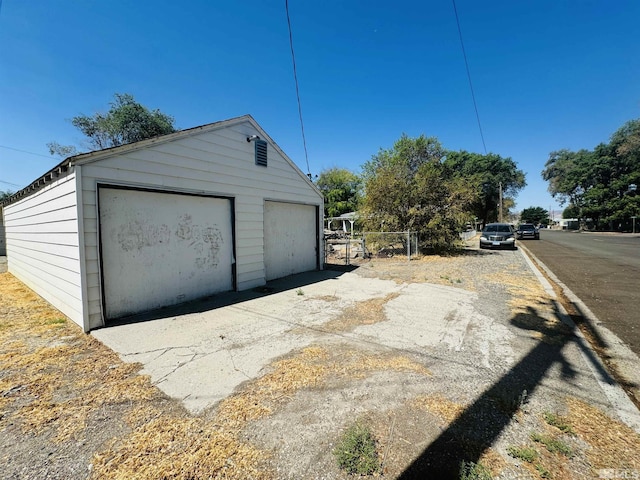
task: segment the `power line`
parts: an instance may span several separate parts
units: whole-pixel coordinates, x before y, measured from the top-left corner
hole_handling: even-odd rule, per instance
[[[291,53],[292,58],[294,78],[296,90],[296,95],[297,99],[300,122],[306,163],[307,169],[307,174],[311,179],[311,174],[309,166],[308,156],[306,142],[300,99],[296,65],[293,43],[291,25],[289,13],[288,0],[285,0],[285,5],[287,20]]]
[[[1,183],[12,186],[19,188],[21,187],[20,185],[13,183],[2,180],[0,180],[0,184]]]
[[[41,154],[28,151],[15,148],[7,146],[1,145],[0,144],[0,148],[2,148],[15,151],[32,155],[37,156],[43,157],[48,159],[52,159],[53,157]]]
[[[485,154],[487,154],[487,150],[481,124],[474,92],[470,71],[468,63],[461,30],[457,9],[455,0],[452,0],[458,31],[467,74],[468,79],[477,121],[482,142]]]

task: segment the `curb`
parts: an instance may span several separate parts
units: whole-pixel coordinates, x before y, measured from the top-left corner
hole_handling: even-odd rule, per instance
[[[542,262],[524,246],[520,242],[519,249],[529,266],[540,282],[547,293],[553,298],[557,298],[552,286],[536,265],[537,264],[553,282],[561,288],[565,296],[578,307],[597,333],[607,343],[607,350],[615,360],[622,376],[637,386],[640,386],[640,359],[612,332],[606,328],[590,309]],[[582,355],[612,407],[616,412],[620,420],[640,434],[640,411],[630,399],[622,387],[612,378],[603,378],[601,372],[608,372],[607,368],[561,304],[558,305],[563,316],[562,320],[574,327],[574,331],[579,340]]]

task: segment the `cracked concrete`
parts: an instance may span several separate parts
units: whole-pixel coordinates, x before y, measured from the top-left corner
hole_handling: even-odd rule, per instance
[[[356,288],[357,276],[346,274],[337,280],[320,272],[305,275],[309,280],[302,280],[303,295],[298,294],[297,284],[289,290],[284,282],[277,293],[250,296],[242,301],[191,313],[168,310],[166,317],[159,311],[154,319],[123,324],[95,331],[93,335],[118,353],[126,362],[138,362],[145,366],[142,373],[149,374],[153,383],[170,396],[182,400],[186,408],[193,412],[198,412],[226,397],[240,384],[259,375],[262,368],[278,357],[310,343],[316,333],[316,328],[335,316],[347,305],[355,301],[381,295],[397,286],[394,282],[382,281],[368,282],[367,288]],[[284,334],[295,328],[298,334]],[[335,301],[325,300],[329,297],[335,297]],[[357,290],[351,299],[350,291]],[[317,283],[318,278],[329,278]],[[191,306],[184,307],[188,311]]]
[[[414,350],[444,342],[454,349],[460,350],[469,322],[482,323],[487,319],[474,310],[473,303],[477,294],[452,287],[424,284],[398,284],[394,281],[360,277],[355,273],[334,274],[328,278],[326,273],[314,272],[280,282],[277,293],[255,295],[242,301],[191,313],[177,314],[170,312],[164,317],[105,328],[91,333],[98,339],[120,354],[125,361],[142,363],[142,373],[149,374],[153,383],[170,396],[181,400],[187,409],[196,414],[231,394],[241,383],[259,376],[263,368],[277,358],[322,339],[333,338],[337,335],[394,348],[410,348]],[[384,307],[389,321],[357,328],[353,332],[331,333],[324,330],[321,325],[338,316],[345,308],[358,302],[386,296],[395,292],[401,294]],[[415,315],[415,311],[430,311],[428,320]],[[286,281],[298,283],[287,288]],[[434,335],[434,324],[438,334]]]
[[[402,283],[359,275],[357,271],[344,273],[326,271],[308,273],[269,283],[269,288],[256,292],[236,292],[217,296],[212,299],[151,313],[122,324],[95,331],[91,334],[117,352],[126,362],[140,362],[153,383],[169,396],[178,399],[191,413],[199,413],[230,395],[244,382],[259,377],[275,359],[312,344],[347,343],[399,351],[438,365],[441,371],[453,370],[443,377],[463,381],[470,392],[476,383],[506,374],[529,349],[530,339],[503,319],[506,297],[484,294],[451,286],[422,283]],[[345,309],[363,301],[391,296],[397,294],[383,305],[386,321],[356,327],[350,331],[331,331],[323,325],[340,316]],[[594,395],[592,374],[575,345],[563,348],[563,356],[575,364],[575,382],[589,384],[590,396]],[[521,261],[519,252],[499,258],[507,266]],[[567,379],[553,385],[558,391],[567,388]],[[640,425],[636,419],[629,424]]]

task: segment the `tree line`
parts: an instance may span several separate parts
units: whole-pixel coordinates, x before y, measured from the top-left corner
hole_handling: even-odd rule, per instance
[[[323,171],[315,182],[325,197],[325,216],[332,217],[357,210],[361,228],[371,231],[417,231],[424,245],[436,250],[450,249],[459,242],[458,234],[470,223],[488,223],[499,219],[501,209],[504,214],[515,204],[514,198],[526,184],[524,174],[513,160],[493,153],[484,155],[465,151],[451,151],[444,148],[436,137],[420,136],[414,139],[403,134],[390,149],[382,149],[363,165],[360,176],[344,168],[333,168]],[[500,205],[500,188],[502,192],[502,205]]]
[[[578,218],[583,229],[589,221],[589,227],[604,230],[630,230],[632,222],[632,217],[640,214],[640,198],[638,190],[640,183],[640,118],[626,123],[612,135],[609,142],[599,144],[592,150],[583,149],[576,151],[565,149],[551,152],[542,172],[542,178],[549,182],[548,190],[563,206],[568,205],[563,212],[563,218]]]

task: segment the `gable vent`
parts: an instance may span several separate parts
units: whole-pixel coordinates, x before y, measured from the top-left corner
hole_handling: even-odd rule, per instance
[[[255,161],[256,165],[267,167],[267,142],[264,140],[255,140]]]

